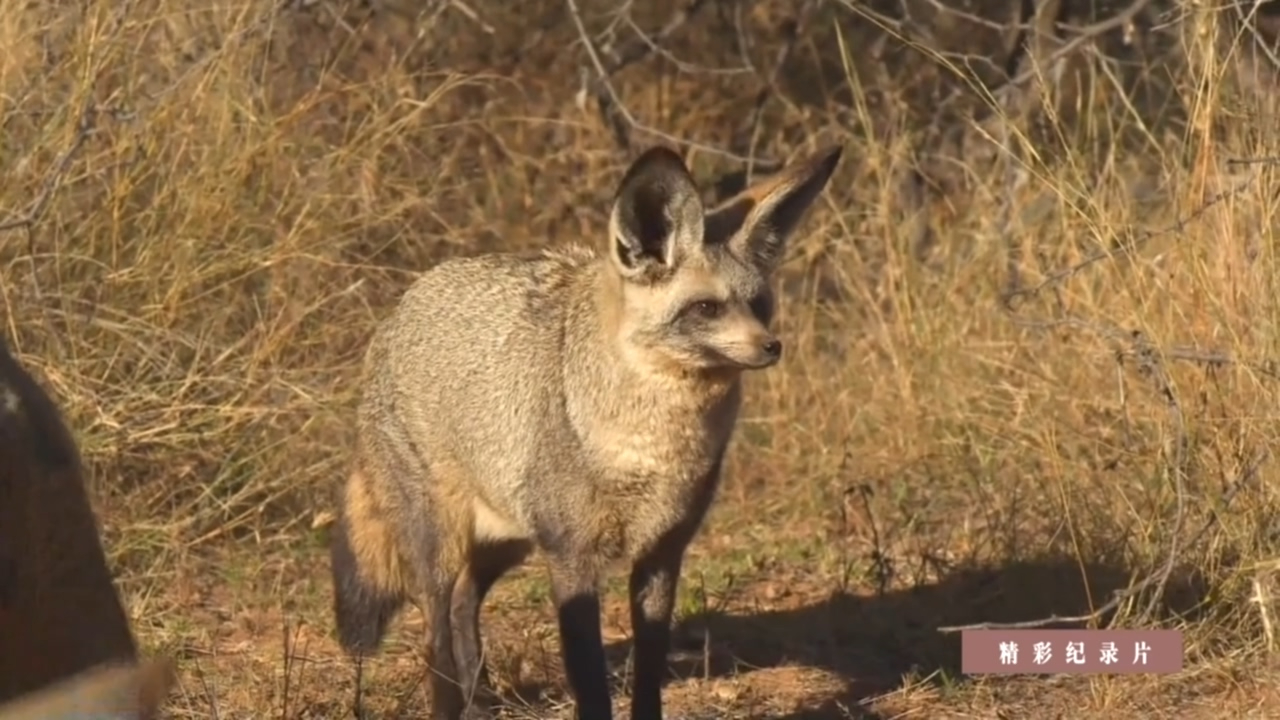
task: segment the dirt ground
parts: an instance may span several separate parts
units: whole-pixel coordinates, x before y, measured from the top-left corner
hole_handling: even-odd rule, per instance
[[[1276,705],[1277,479],[1277,269],[1274,100],[1239,80],[1245,44],[1212,41],[1230,35],[1227,12],[1181,12],[1185,38],[1169,22],[1171,6],[1151,5],[1055,66],[1011,62],[1017,3],[820,3],[776,0],[639,4],[543,0],[512,9],[492,2],[381,5],[143,0],[37,4],[0,0],[0,315],[15,352],[59,401],[82,446],[110,559],[142,646],[177,658],[181,676],[167,718],[349,718],[356,675],[334,641],[326,547],[335,487],[348,469],[360,358],[369,335],[417,272],[448,255],[602,238],[609,200],[627,162],[653,141],[679,147],[712,200],[741,186],[748,161],[791,160],[831,141],[845,144],[845,161],[790,248],[777,324],[789,350],[780,366],[752,376],[720,496],[684,567],[667,698],[668,718],[926,718],[1261,717]],[[1095,626],[1180,628],[1186,635],[1185,669],[1175,676],[973,677],[960,673],[957,625],[1053,617],[1087,615]],[[536,561],[499,584],[484,610],[486,651],[509,718],[570,717],[544,572]],[[426,703],[416,610],[399,618],[381,654],[363,669],[364,704],[378,717],[421,717]],[[626,707],[628,636],[620,575],[608,584],[605,627],[620,709]],[[1031,90],[1018,95],[1029,112],[990,109],[1000,80],[1029,68],[1062,95],[1048,110]],[[595,71],[579,32],[591,34],[611,82],[583,86]],[[1090,48],[1116,47],[1106,63]]]

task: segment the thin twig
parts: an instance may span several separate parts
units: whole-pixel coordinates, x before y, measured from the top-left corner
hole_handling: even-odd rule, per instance
[[[1127,243],[1116,243],[1111,247],[1094,252],[1076,263],[1049,274],[1040,282],[1035,285],[1011,290],[1004,295],[1001,303],[1009,310],[1014,310],[1018,299],[1037,295],[1047,287],[1060,284],[1090,266],[1121,254],[1130,254],[1157,237],[1181,232],[1215,206],[1238,195],[1251,186],[1257,180],[1258,174],[1251,175],[1230,188],[1218,192],[1190,214],[1163,228],[1139,232],[1136,238]]]
[[[448,5],[456,10],[478,25],[484,33],[492,35],[496,32],[495,28],[481,17],[476,10],[462,0],[449,0]]]
[[[1068,28],[1077,35],[1065,43],[1045,59],[1039,62],[1040,67],[1049,67],[1085,44],[1110,31],[1121,28],[1131,22],[1150,4],[1151,0],[1134,0],[1130,4],[1117,14],[1106,19],[1086,26]],[[1005,85],[1021,85],[1038,76],[1040,70],[1036,67],[1031,67],[1009,80]]]
[[[627,14],[622,20],[632,31],[643,45],[648,48],[650,53],[658,55],[674,65],[679,71],[690,74],[697,74],[727,76],[752,72],[752,67],[746,63],[738,67],[731,67],[719,68],[702,66],[682,60],[661,46],[658,37],[652,37],[643,29]],[[669,33],[663,35],[660,31],[659,36],[665,38]]]
[[[570,15],[590,61],[595,77],[585,82],[579,97],[593,96],[602,117],[610,128],[616,142],[623,151],[631,151],[631,133],[636,132],[654,137],[664,142],[741,162],[750,162],[749,158],[709,144],[675,136],[640,122],[626,106],[610,79],[614,73],[649,56],[661,41],[675,32],[685,24],[706,4],[708,0],[689,0],[679,8],[662,28],[651,37],[645,36],[618,51],[614,60],[606,64],[591,37],[582,18],[577,0],[565,0]],[[775,161],[756,159],[757,164]]]
[[[1098,252],[1054,274],[1036,286],[1009,293],[1003,304],[1010,320],[1023,327],[1046,329],[1069,326],[1094,332],[1119,345],[1121,358],[1126,355],[1137,360],[1139,371],[1150,380],[1167,408],[1173,428],[1174,446],[1170,465],[1177,503],[1174,525],[1169,534],[1170,546],[1161,567],[1128,588],[1114,593],[1112,599],[1090,613],[1072,616],[1052,615],[1044,618],[1010,623],[988,622],[937,628],[940,632],[951,633],[969,630],[1041,628],[1050,625],[1092,623],[1150,588],[1156,588],[1146,608],[1150,614],[1162,597],[1185,547],[1196,545],[1218,521],[1218,514],[1212,513],[1195,535],[1183,544],[1181,537],[1188,506],[1187,486],[1189,441],[1182,409],[1177,393],[1163,363],[1170,359],[1182,359],[1212,364],[1227,364],[1235,361],[1225,354],[1182,348],[1173,353],[1159,350],[1140,331],[1128,331],[1109,323],[1083,320],[1061,310],[1062,316],[1049,320],[1035,320],[1018,317],[1012,298],[1035,294],[1047,287],[1057,290],[1058,284],[1087,267],[1117,254],[1116,248]],[[1161,234],[1180,232],[1215,205],[1239,193],[1256,179],[1255,174],[1235,186],[1210,198],[1195,211],[1162,230],[1149,232],[1125,248],[1130,252],[1139,245]],[[1270,454],[1264,448],[1239,474],[1223,498],[1223,505],[1229,505],[1240,488],[1252,481]],[[1268,367],[1265,374],[1274,376],[1274,372]]]
[[[1044,618],[1017,622],[990,622],[938,627],[938,632],[951,633],[974,630],[1013,629],[1031,629],[1060,624],[1083,624],[1095,621],[1116,609],[1122,604],[1153,585],[1163,585],[1171,576],[1174,558],[1170,557],[1164,568],[1159,572],[1150,575],[1126,589],[1116,591],[1111,600],[1089,613],[1071,616],[1052,615]],[[1262,466],[1270,457],[1270,452],[1264,449],[1255,455],[1254,460],[1239,473],[1224,496],[1224,505],[1229,505],[1241,488],[1250,484],[1257,476]],[[1196,545],[1218,521],[1218,515],[1213,514],[1186,545]]]
[[[785,33],[785,41],[778,51],[769,74],[754,101],[750,125],[750,133],[747,151],[748,165],[746,170],[748,183],[752,173],[759,164],[755,159],[763,125],[763,115],[769,99],[778,92],[778,82],[784,66],[789,60],[812,15],[818,4],[818,0],[805,0],[799,9],[795,18]],[[778,168],[774,167],[759,168],[766,172],[772,172]]]
[[[36,196],[23,210],[0,222],[0,232],[18,229],[28,229],[42,218],[50,202],[60,187],[74,159],[97,129],[98,110],[91,102],[87,102],[81,112],[76,131],[70,144],[63,151],[54,162],[49,173],[44,179]]]
[[[1264,157],[1246,158],[1228,158],[1225,162],[1229,165],[1269,165],[1280,164],[1280,156],[1262,156]]]

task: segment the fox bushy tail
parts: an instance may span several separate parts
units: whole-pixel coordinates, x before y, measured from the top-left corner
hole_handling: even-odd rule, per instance
[[[333,604],[339,642],[344,651],[353,656],[364,656],[376,653],[391,621],[407,601],[406,589],[399,571],[398,558],[385,522],[379,521],[359,499],[365,496],[358,485],[362,480],[358,475],[352,479],[337,522],[331,527],[330,548],[331,569],[334,593]]]

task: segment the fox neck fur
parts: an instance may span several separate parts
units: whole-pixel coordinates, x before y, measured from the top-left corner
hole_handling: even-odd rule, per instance
[[[593,301],[574,305],[582,314],[565,318],[564,411],[578,441],[599,468],[595,500],[602,505],[617,503],[618,516],[646,528],[623,533],[625,545],[647,544],[669,528],[698,521],[718,479],[717,467],[731,437],[741,402],[740,369],[691,369],[628,343],[623,330],[621,282],[604,261],[597,260],[584,269],[583,281]]]
[[[690,371],[636,347],[626,338],[620,283],[607,260],[588,247],[570,247],[527,255],[494,255],[479,261],[498,272],[488,278],[503,287],[460,285],[448,276],[472,270],[473,258],[444,262],[425,275],[410,294],[390,352],[414,346],[405,335],[422,333],[461,338],[461,345],[441,348],[438,368],[486,357],[466,382],[438,393],[401,395],[414,445],[425,455],[423,461],[460,493],[474,494],[484,512],[510,535],[539,539],[544,544],[588,545],[600,559],[611,561],[643,552],[673,528],[699,524],[718,479],[718,465],[731,435],[741,399],[738,371]],[[482,320],[464,316],[497,296],[520,297],[521,312],[490,317],[482,337],[463,332],[464,325]],[[398,362],[401,372],[436,374],[412,350]],[[439,303],[446,286],[460,314],[429,312],[419,301]],[[443,375],[396,383],[403,388],[450,381]],[[487,441],[493,428],[502,428],[497,448]],[[526,380],[513,387],[507,384],[523,374]],[[466,472],[469,478],[442,477]]]

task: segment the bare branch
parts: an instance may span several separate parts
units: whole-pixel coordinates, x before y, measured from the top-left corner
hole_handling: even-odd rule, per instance
[[[1037,295],[1045,288],[1060,284],[1090,266],[1122,254],[1130,254],[1155,238],[1170,234],[1180,233],[1215,206],[1238,195],[1251,186],[1259,176],[1255,173],[1229,188],[1215,194],[1193,212],[1164,228],[1137,233],[1134,239],[1126,243],[1118,242],[1109,248],[1097,251],[1074,264],[1051,273],[1040,282],[1030,287],[1012,289],[1001,299],[1007,310],[1016,310],[1016,300]]]
[[[649,53],[659,55],[677,67],[681,72],[711,75],[734,75],[753,72],[753,69],[748,62],[739,67],[719,68],[701,66],[681,60],[660,45],[658,38],[649,35],[628,15],[622,20],[632,31],[644,46],[648,48]]]
[[[750,162],[749,158],[709,144],[677,137],[640,122],[626,106],[610,79],[614,73],[653,54],[659,43],[682,27],[706,4],[708,0],[689,0],[679,8],[662,28],[652,36],[642,35],[637,40],[618,51],[614,60],[606,64],[586,28],[577,0],[566,0],[566,4],[580,39],[585,48],[595,75],[593,80],[585,82],[580,97],[590,94],[594,97],[600,114],[610,128],[619,147],[625,151],[631,149],[631,133],[637,132],[651,136],[670,144],[694,149],[740,162]]]
[[[71,141],[54,162],[34,199],[21,211],[0,222],[0,232],[18,229],[28,229],[42,218],[50,202],[62,184],[63,180],[73,161],[92,135],[96,132],[97,126],[98,111],[91,103],[87,103],[80,115],[75,134]]]
[[[1128,6],[1117,14],[1098,22],[1078,28],[1068,28],[1077,35],[1065,43],[1046,58],[1039,61],[1042,67],[1049,66],[1105,33],[1128,25],[1150,4],[1151,0],[1133,0]],[[1029,81],[1039,74],[1037,67],[1031,67],[1016,76],[1004,85],[1020,85]]]
[[[608,77],[635,63],[643,60],[655,52],[663,52],[660,45],[686,24],[707,4],[707,0],[687,0],[684,5],[678,8],[658,32],[651,36],[642,32],[629,17],[624,21],[638,33],[636,40],[624,46],[615,53],[613,61],[608,65],[603,74]],[[581,31],[583,26],[576,2],[569,2],[570,10]]]
[[[785,65],[793,54],[798,41],[803,34],[814,11],[818,4],[818,0],[805,0],[799,9],[796,17],[786,32],[785,41],[775,57],[773,65],[764,85],[755,98],[750,124],[751,132],[747,151],[748,161],[748,179],[755,165],[760,164],[755,159],[762,128],[763,113],[772,94],[778,93],[778,80]],[[777,167],[765,167],[765,172],[773,171]]]
[[[1051,615],[1045,618],[1016,622],[990,622],[938,627],[938,632],[953,633],[972,630],[1013,629],[1031,629],[1063,624],[1083,624],[1095,622],[1152,586],[1164,586],[1172,574],[1174,559],[1171,555],[1162,570],[1147,577],[1123,590],[1116,591],[1110,600],[1090,613],[1072,616]],[[1270,452],[1264,449],[1255,454],[1254,459],[1237,475],[1223,498],[1223,506],[1229,506],[1240,490],[1255,480],[1262,466],[1270,457]],[[1218,514],[1209,518],[1187,544],[1197,545],[1218,521]]]

